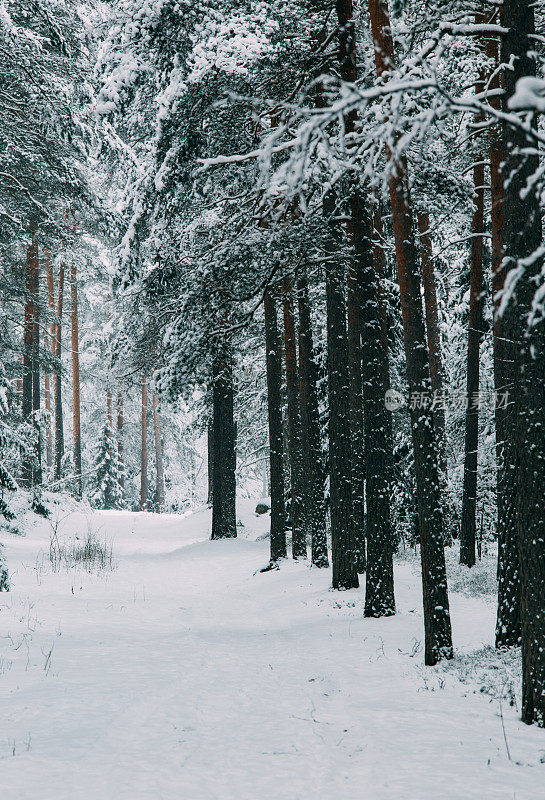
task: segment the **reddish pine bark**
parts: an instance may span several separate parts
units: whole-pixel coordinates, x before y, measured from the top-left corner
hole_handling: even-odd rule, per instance
[[[122,392],[118,392],[117,397],[117,443],[118,465],[118,469],[119,483],[122,489],[124,488],[124,444],[123,437],[124,421],[123,398]]]
[[[414,453],[421,551],[425,639],[425,664],[433,665],[442,658],[449,658],[453,655],[443,538],[443,529],[439,477],[437,463],[437,447],[431,406],[423,409],[411,408],[411,423]],[[405,163],[401,160],[393,164],[389,182],[403,323],[408,384],[411,395],[431,396],[431,387],[428,352],[421,296],[420,274]],[[387,3],[383,0],[368,0],[375,51],[376,70],[379,78],[395,63],[394,45],[390,30]]]
[[[53,432],[52,399],[53,389],[50,370],[46,369],[44,381],[44,395],[46,415],[46,459],[47,467],[51,468],[53,464]],[[45,248],[46,271],[49,315],[52,320],[55,312],[54,295],[54,281],[53,266],[49,249]],[[55,329],[54,324],[51,320],[49,327],[49,334],[47,338],[48,348],[53,356],[55,349],[55,340],[54,335]]]
[[[58,290],[56,313],[55,332],[55,355],[57,363],[55,370],[54,391],[55,409],[55,481],[60,480],[62,475],[62,460],[64,453],[64,435],[62,401],[61,350],[62,328],[63,301],[64,297],[64,284],[65,268],[62,262],[59,267]]]

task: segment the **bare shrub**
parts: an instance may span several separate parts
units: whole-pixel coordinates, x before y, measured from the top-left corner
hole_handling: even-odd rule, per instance
[[[52,530],[48,558],[51,570],[55,572],[80,568],[89,573],[110,571],[114,569],[113,549],[112,542],[105,538],[101,538],[89,527],[84,538],[76,536],[65,542],[60,542],[58,534],[58,524],[52,524]]]

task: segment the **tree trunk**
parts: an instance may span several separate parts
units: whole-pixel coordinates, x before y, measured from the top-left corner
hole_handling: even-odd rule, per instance
[[[207,503],[208,506],[212,506],[213,500],[213,465],[214,443],[213,414],[212,412],[209,416],[207,428],[207,464],[208,480]]]
[[[507,465],[516,475],[516,523],[520,562],[522,643],[522,721],[545,726],[545,565],[545,505],[543,501],[543,487],[545,480],[545,385],[545,323],[541,318],[528,325],[536,288],[540,283],[543,258],[536,254],[542,244],[542,229],[539,198],[531,182],[540,167],[538,151],[525,132],[505,124],[503,132],[504,151],[506,155],[504,210],[505,263],[508,277],[512,277],[513,270],[521,270],[508,302],[504,318],[506,337],[514,343],[514,429],[508,433],[513,439],[507,450],[515,456]],[[504,101],[506,111],[518,81],[523,77],[536,76],[534,3],[530,0],[504,0],[502,8],[502,23],[509,31],[502,38],[502,62],[511,65],[504,72],[505,92]],[[536,119],[530,121],[537,128]]]
[[[496,400],[495,404],[496,460],[497,476],[496,480],[498,559],[498,604],[495,641],[497,647],[521,645],[520,594],[520,570],[514,506],[516,474],[508,465],[513,462],[513,454],[504,450],[512,442],[512,436],[506,443],[506,433],[514,427],[514,416],[512,402],[507,408],[503,408],[503,400],[513,393],[512,376],[514,359],[511,342],[506,342],[503,319],[499,311],[505,276],[503,261],[504,193],[502,164],[505,159],[500,125],[495,125],[490,130],[491,222],[492,245],[491,251],[492,289],[494,310],[493,337],[494,381]],[[498,40],[488,36],[486,43],[487,56],[495,66],[499,63]],[[490,83],[492,89],[500,88],[500,81],[497,74]],[[500,98],[491,98],[489,102],[495,108],[500,109]]]
[[[44,380],[44,395],[46,414],[46,461],[48,469],[51,469],[53,465],[53,452],[52,401],[53,387],[51,378],[52,374],[49,368],[47,367]],[[55,312],[54,291],[54,281],[53,266],[49,249],[45,247],[46,272],[47,282],[49,315],[52,320]],[[53,356],[55,352],[55,327],[53,321],[49,324],[48,348]]]
[[[112,394],[111,389],[108,389],[106,397],[107,403],[107,420],[109,428],[113,431],[113,405]]]
[[[430,375],[432,392],[437,401],[433,410],[433,415],[437,440],[439,449],[439,468],[443,477],[447,476],[447,467],[445,433],[445,411],[443,393],[443,371],[439,312],[437,296],[429,215],[425,213],[418,213],[418,224],[421,252],[422,267],[427,337],[430,360]]]
[[[40,391],[40,370],[39,302],[40,280],[38,246],[35,242],[33,248],[33,257],[31,262],[32,273],[33,314],[32,337],[32,400],[33,424],[35,435],[35,461],[33,471],[33,485],[40,485],[42,481],[42,447],[40,417],[41,404]]]
[[[148,499],[148,478],[147,469],[148,465],[147,446],[147,407],[148,403],[147,396],[147,380],[144,374],[142,378],[141,393],[141,480],[140,503],[140,511],[146,510]]]
[[[302,453],[302,440],[301,413],[299,399],[299,382],[297,364],[297,358],[292,279],[287,276],[284,280],[283,293],[283,308],[286,374],[287,408],[289,439],[289,449],[291,473],[291,502],[290,517],[292,533],[292,558],[306,558],[307,554],[305,510],[304,505],[305,492]]]
[[[55,406],[55,480],[58,481],[62,478],[62,461],[64,453],[64,436],[62,402],[62,375],[61,354],[62,320],[64,289],[64,282],[65,268],[62,262],[59,267],[58,292],[56,314],[57,318],[55,326],[55,355],[57,362],[55,373],[55,390],[54,394]]]
[[[425,664],[433,665],[442,658],[451,658],[453,654],[443,539],[443,531],[440,490],[437,462],[437,450],[431,405],[420,409],[417,403],[411,403],[411,424],[414,454],[421,552],[425,639]],[[393,169],[389,182],[403,323],[408,385],[412,397],[431,397],[431,385],[428,353],[421,295],[420,275],[405,163],[401,161],[391,165]],[[385,0],[368,0],[375,51],[375,61],[379,78],[395,60],[393,43]]]
[[[213,476],[212,539],[233,538],[237,536],[236,523],[236,440],[234,416],[234,394],[232,356],[227,345],[224,345],[223,351],[215,352],[213,358],[213,429],[214,433]]]
[[[354,241],[356,257],[359,268],[363,364],[363,390],[365,429],[366,499],[367,513],[367,563],[365,617],[377,617],[395,614],[393,551],[390,508],[390,477],[393,466],[393,445],[391,416],[385,406],[385,395],[389,385],[389,370],[387,346],[383,333],[383,320],[378,276],[375,272],[371,239],[372,235],[370,214],[357,194],[352,199],[352,218],[354,222]]]
[[[121,489],[124,489],[125,482],[124,465],[124,450],[123,433],[124,421],[123,400],[123,396],[122,392],[118,392],[117,397],[117,444],[118,466],[118,478]]]
[[[23,420],[28,426],[32,425],[34,403],[33,402],[34,376],[34,322],[36,313],[35,306],[35,275],[37,255],[34,229],[31,233],[32,238],[26,253],[25,284],[24,335],[22,401],[22,414]],[[33,485],[34,477],[34,466],[35,460],[31,451],[26,451],[23,455],[21,467],[21,481],[23,485],[29,488]]]
[[[321,568],[329,566],[327,545],[324,491],[324,475],[317,390],[317,366],[315,362],[311,320],[308,279],[306,271],[303,267],[297,282],[297,291],[299,322],[299,387],[303,436],[303,461],[305,473],[307,477],[307,493],[306,516],[311,531],[311,560],[313,565]]]
[[[385,406],[385,394],[389,386],[389,373],[386,313],[381,284],[384,274],[383,251],[373,255],[370,213],[363,205],[355,184],[350,195],[350,237],[355,256],[348,273],[348,344],[350,383],[350,435],[352,447],[352,500],[356,564],[359,572],[365,567],[363,547],[364,505],[364,491],[367,505],[367,539],[368,545],[365,616],[381,616],[395,613],[392,542],[390,516],[389,479],[393,464],[393,443],[390,417]],[[355,30],[352,0],[337,0],[337,12],[340,25],[339,40],[341,78],[354,84],[357,77]],[[358,115],[354,112],[345,119],[345,130],[353,133]]]
[[[365,480],[363,420],[362,352],[361,345],[359,281],[359,265],[351,260],[348,267],[347,278],[347,337],[349,390],[351,461],[351,489],[353,538],[355,551],[356,572],[363,573],[366,565],[365,548],[365,526],[364,503]],[[339,27],[339,65],[341,78],[346,82],[355,83],[357,79],[357,60],[355,34],[354,12],[352,0],[337,0],[336,5]],[[358,112],[353,111],[344,117],[345,134],[353,134]],[[357,234],[356,230],[359,222],[352,212],[350,230],[352,242]],[[351,193],[356,191],[356,186],[350,186]],[[351,201],[351,212],[354,205]]]
[[[282,413],[281,389],[282,377],[276,304],[270,287],[267,287],[264,297],[264,312],[267,380],[267,399],[269,434],[270,480],[271,510],[270,539],[270,559],[272,564],[287,556],[286,533],[286,516],[284,488]]]
[[[80,407],[80,379],[79,356],[79,332],[78,309],[77,268],[74,260],[71,266],[71,337],[73,393],[73,439],[74,453],[75,487],[77,498],[81,499],[83,491],[81,440]]]
[[[474,194],[474,210],[471,228],[470,303],[468,329],[467,374],[464,471],[460,541],[460,563],[469,567],[475,565],[477,492],[478,444],[479,405],[479,370],[482,317],[483,264],[484,192],[484,163],[482,154],[477,153],[478,162],[473,166]],[[484,72],[480,76],[475,88],[477,95],[484,89]],[[476,23],[483,23],[484,17],[476,14]],[[478,115],[476,122],[482,122],[482,115]]]
[[[156,480],[155,505],[158,512],[164,511],[165,497],[164,475],[163,454],[163,444],[161,432],[161,422],[159,412],[159,402],[157,393],[153,392],[153,408],[154,434],[156,461]]]
[[[334,589],[348,589],[358,587],[359,583],[355,560],[354,530],[351,518],[352,495],[351,490],[351,459],[348,354],[346,320],[345,283],[344,268],[338,257],[339,235],[339,223],[335,220],[336,208],[336,197],[330,192],[324,199],[324,213],[329,222],[332,234],[329,244],[329,261],[326,268],[327,346],[329,408],[329,450],[330,506],[332,550],[332,584]]]
[[[362,354],[359,286],[359,264],[351,262],[348,267],[347,290],[347,319],[349,390],[351,458],[352,476],[351,482],[352,496],[352,519],[356,568],[358,573],[365,573],[366,565],[365,540],[365,506],[364,502],[365,486],[364,435],[363,400]],[[352,229],[355,221],[352,214]]]

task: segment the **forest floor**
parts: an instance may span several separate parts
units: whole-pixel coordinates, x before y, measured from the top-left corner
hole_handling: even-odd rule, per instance
[[[518,653],[498,655],[491,649],[495,617],[493,597],[487,593],[494,559],[485,559],[468,582],[452,562],[452,617],[457,657],[450,665],[427,668],[423,666],[421,601],[417,563],[412,552],[404,553],[396,565],[397,616],[379,620],[363,619],[363,589],[338,594],[329,590],[330,572],[311,569],[307,563],[286,562],[279,571],[257,572],[268,561],[267,518],[254,515],[255,502],[239,502],[240,527],[238,540],[210,542],[210,511],[180,516],[56,509],[50,522],[33,518],[24,536],[3,535],[13,590],[0,596],[0,676],[1,696],[0,767],[2,800],[398,800],[538,800],[545,796],[545,731],[521,724],[518,707]],[[67,551],[84,541],[90,530],[98,541],[111,543],[113,563],[90,570],[71,564]]]

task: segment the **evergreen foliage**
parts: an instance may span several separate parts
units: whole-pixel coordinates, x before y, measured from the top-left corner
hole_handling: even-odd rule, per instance
[[[108,421],[104,426],[95,461],[95,468],[89,500],[96,507],[106,510],[119,508],[123,507],[123,487],[121,483],[117,450],[114,433]]]

